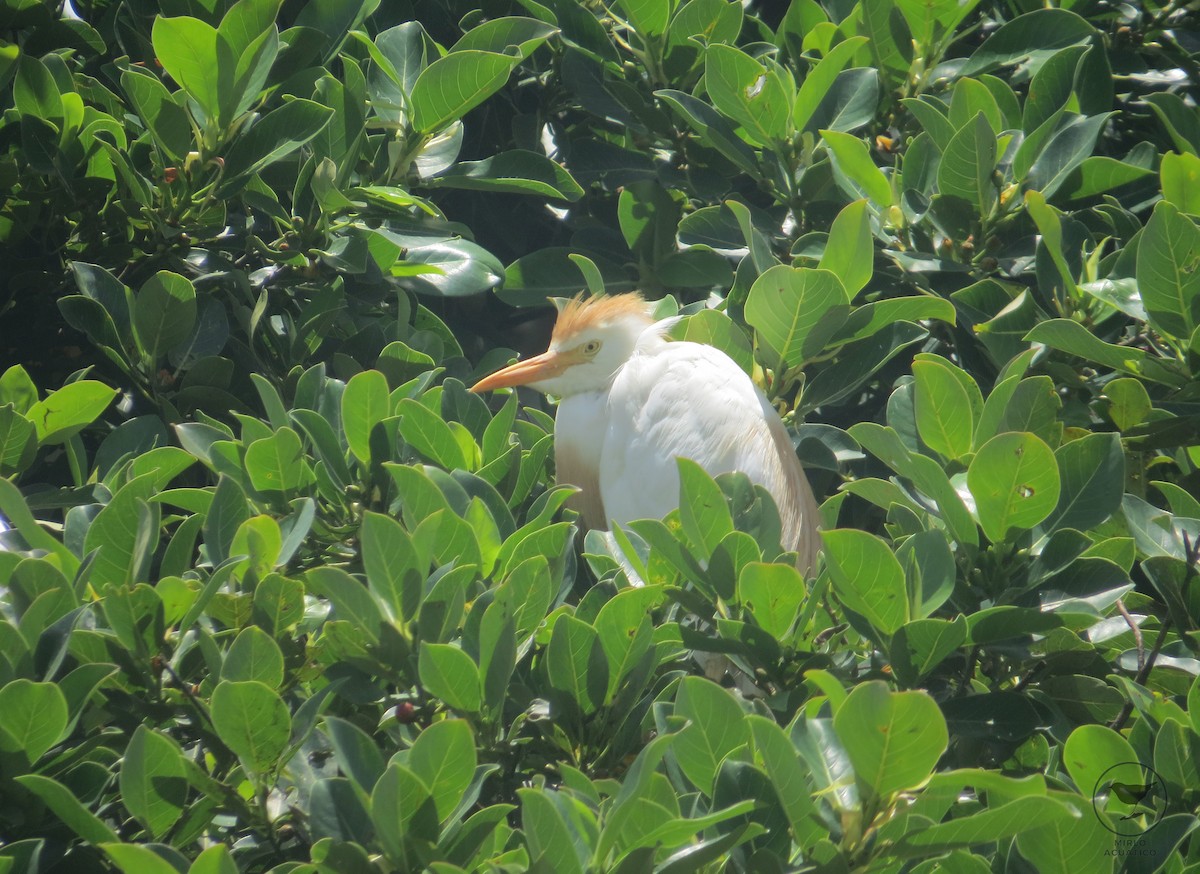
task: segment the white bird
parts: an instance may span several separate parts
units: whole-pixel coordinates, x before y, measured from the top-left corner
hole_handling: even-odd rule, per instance
[[[679,506],[678,456],[696,461],[710,476],[739,470],[771,493],[781,516],[784,549],[798,553],[797,568],[810,572],[820,547],[818,506],[778,412],[748,376],[733,360],[715,347],[686,341],[669,341],[664,335],[678,319],[652,320],[647,302],[637,293],[570,300],[559,313],[547,352],[511,365],[479,381],[470,389],[475,392],[525,385],[560,398],[555,423],[557,481],[581,488],[574,500],[587,529],[604,529],[642,518],[660,518]]]

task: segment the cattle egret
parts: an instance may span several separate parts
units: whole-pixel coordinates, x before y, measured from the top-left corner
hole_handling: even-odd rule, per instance
[[[820,546],[817,504],[779,414],[747,374],[729,357],[714,347],[687,341],[670,341],[664,336],[677,319],[652,320],[647,302],[637,293],[570,300],[559,313],[547,352],[500,370],[472,386],[474,392],[525,385],[560,398],[555,425],[557,480],[581,488],[574,501],[588,529],[605,529],[637,519],[662,517],[679,506],[678,456],[696,461],[710,476],[739,470],[771,493],[781,516],[784,548],[798,553],[797,567],[810,572]]]

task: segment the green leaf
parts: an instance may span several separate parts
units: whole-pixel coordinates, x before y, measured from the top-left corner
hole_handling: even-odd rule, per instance
[[[405,398],[400,401],[395,413],[400,416],[399,433],[409,445],[427,458],[446,470],[467,469],[472,467],[455,438],[453,431],[441,417],[416,400]]]
[[[1024,336],[1026,341],[1040,343],[1126,373],[1139,374],[1141,363],[1147,354],[1141,349],[1105,343],[1078,322],[1070,319],[1052,319],[1038,324]]]
[[[457,647],[451,645],[421,642],[418,667],[421,684],[432,694],[454,709],[471,714],[478,713],[482,706],[481,682],[478,669],[471,657]]]
[[[550,296],[572,296],[579,293],[582,287],[580,269],[570,259],[571,249],[559,247],[549,247],[536,250],[514,261],[505,271],[503,284],[496,294],[504,301],[514,306],[529,306],[544,305]],[[617,264],[608,259],[588,254],[600,271],[608,294],[633,290],[634,284]]]
[[[741,369],[749,374],[753,373],[753,353],[748,339],[744,331],[725,313],[710,309],[704,309],[681,320],[680,326],[672,331],[672,336],[677,339],[709,345],[719,349],[736,362]]]
[[[258,681],[233,682],[222,680],[214,690],[210,707],[213,724],[221,740],[251,769],[261,774],[283,767],[281,758],[289,740],[292,722],[288,708],[279,696],[269,687]]]
[[[1164,201],[1157,204],[1141,236],[1137,260],[1136,275],[1143,302],[1152,324],[1160,330],[1181,340],[1189,338],[1200,320],[1200,272],[1196,268],[1200,260],[1200,229],[1173,205]]]
[[[53,811],[55,815],[85,841],[91,844],[99,844],[108,841],[117,841],[118,837],[107,824],[96,816],[81,803],[74,792],[66,786],[50,778],[35,774],[25,774],[14,777],[15,781],[34,794]]]
[[[809,70],[799,88],[793,110],[793,125],[796,130],[803,131],[810,129],[810,123],[825,97],[829,92],[838,76],[854,59],[862,47],[868,44],[869,40],[864,36],[853,36],[842,41],[830,48],[816,65]]]
[[[179,874],[179,869],[162,856],[147,846],[136,844],[101,844],[100,848],[116,865],[124,874]]]
[[[894,199],[891,184],[880,168],[875,164],[865,143],[859,138],[851,134],[830,129],[822,129],[819,134],[831,155],[835,170],[851,181],[860,193],[854,196],[866,196],[879,210],[891,206]]]
[[[19,364],[14,364],[5,370],[0,377],[0,405],[12,405],[16,412],[20,414],[26,413],[38,400],[38,391],[36,385],[23,366]]]
[[[573,202],[583,196],[583,190],[566,169],[545,156],[535,152],[518,149],[504,152],[484,160],[456,163],[446,171],[424,182],[426,187],[500,192],[530,195]]]
[[[689,724],[679,732],[670,748],[670,752],[687,778],[707,796],[711,797],[718,769],[726,756],[749,740],[749,732],[744,713],[729,692],[708,680],[697,677],[685,677],[679,684],[675,699],[675,714],[689,720]]]
[[[949,743],[945,720],[933,699],[923,691],[891,692],[882,681],[869,681],[855,686],[834,716],[834,727],[851,760],[859,783],[877,796],[886,798],[894,793],[918,787],[929,775]]]
[[[770,563],[750,562],[745,565],[738,576],[737,589],[738,598],[753,616],[757,624],[773,637],[782,641],[799,614],[800,606],[808,594],[803,578],[794,566]]]
[[[384,771],[385,762],[377,745],[370,735],[353,723],[343,719],[325,715],[325,728],[333,747],[340,769],[365,792],[371,792]]]
[[[149,729],[144,724],[137,727],[127,745],[120,769],[119,784],[122,802],[154,839],[161,837],[180,819],[186,807],[188,790],[183,752],[175,741],[168,736]]]
[[[1120,508],[1125,486],[1125,456],[1118,434],[1095,433],[1065,443],[1054,453],[1061,478],[1061,490],[1057,505],[1043,526],[1048,531],[1066,528],[1087,531],[1103,523]]]
[[[717,44],[709,46],[705,58],[705,85],[713,105],[724,115],[740,124],[755,145],[767,145],[785,138],[788,133],[791,108],[788,90],[776,68],[768,69],[744,52],[732,46]]]
[[[656,96],[665,102],[686,121],[701,138],[701,142],[714,148],[753,178],[760,178],[761,174],[755,150],[734,131],[733,125],[706,102],[686,92],[670,89],[655,91]]]
[[[620,7],[641,39],[661,36],[665,31],[675,5],[674,0],[620,0]]]
[[[64,386],[30,407],[25,416],[35,427],[38,441],[42,444],[53,444],[64,443],[100,416],[116,396],[117,390],[95,380],[80,380]]]
[[[32,423],[9,405],[0,407],[0,476],[6,476],[23,471],[33,463],[37,449],[36,430]]]
[[[996,136],[984,113],[980,111],[971,123],[958,130],[947,146],[938,168],[937,178],[939,191],[944,195],[949,194],[964,197],[973,204],[980,215],[987,216],[996,202],[997,190],[991,179],[996,162]]]
[[[239,483],[223,474],[219,479],[205,519],[204,528],[204,543],[210,560],[217,566],[230,557],[230,550],[235,536],[241,525],[251,516],[245,495]]]
[[[680,457],[676,459],[680,478],[680,516],[684,532],[696,551],[703,557],[708,557],[725,536],[735,529],[723,491],[699,464],[687,458]]]
[[[188,153],[194,146],[193,132],[186,110],[175,101],[165,87],[157,77],[129,70],[121,74],[121,85],[129,97],[140,118],[144,121],[158,147],[166,157],[178,163],[183,161]]]
[[[1014,531],[1032,528],[1048,516],[1058,504],[1061,488],[1058,466],[1052,450],[1036,435],[1025,432],[1008,432],[994,437],[982,446],[970,464],[967,479],[968,487],[975,500],[980,522],[988,537],[995,542],[1003,541]]]
[[[1160,167],[1160,176],[1164,201],[1169,202],[1183,213],[1195,215],[1200,213],[1200,169],[1200,158],[1191,153],[1168,152],[1162,156]]]
[[[534,18],[511,16],[506,16],[488,20],[470,29],[452,47],[450,51],[479,50],[504,54],[514,54],[514,49],[522,60],[527,59],[532,52],[549,38],[559,32],[556,27]]]
[[[138,345],[151,362],[186,339],[196,321],[196,289],[187,277],[161,270],[144,282],[133,301],[133,328],[137,335]]]
[[[193,17],[155,18],[152,29],[152,39],[155,55],[169,74],[200,106],[206,117],[215,119],[219,113],[219,87],[220,71],[217,29]]]
[[[985,810],[913,831],[903,837],[897,845],[897,854],[903,857],[919,857],[956,848],[989,843],[1030,830],[1075,819],[1079,815],[1073,807],[1042,795],[1028,795],[1003,804],[992,806]]]
[[[381,844],[393,860],[406,860],[406,850],[410,843],[419,841],[421,836],[432,836],[438,834],[438,816],[428,786],[408,768],[394,761],[378,780],[371,797],[370,814]]]
[[[528,846],[530,861],[541,870],[552,871],[558,874],[584,874],[586,861],[590,850],[582,835],[567,823],[580,818],[580,812],[564,793],[540,788],[522,788],[517,790],[521,803],[521,824]]]
[[[855,308],[835,338],[835,342],[850,342],[872,337],[898,322],[918,322],[928,319],[936,319],[953,325],[956,321],[956,312],[952,303],[945,299],[923,295],[917,296],[890,298],[873,302]]]
[[[1141,424],[1149,414],[1152,408],[1152,404],[1144,383],[1140,380],[1131,378],[1118,378],[1110,381],[1105,385],[1103,395],[1109,402],[1107,414],[1120,430],[1125,431]]]
[[[635,182],[625,187],[619,196],[617,213],[618,223],[627,245],[643,261],[654,264],[677,249],[676,232],[682,210],[683,203],[655,181]]]
[[[751,732],[757,759],[761,760],[762,769],[769,775],[798,843],[807,848],[827,835],[811,795],[805,768],[794,746],[783,729],[772,720],[757,714],[751,714],[745,718]]]
[[[845,320],[849,311],[849,296],[839,279],[827,270],[800,268],[778,265],[761,274],[750,289],[745,308],[745,318],[771,350],[776,359],[791,367],[798,366],[821,353],[829,339]]]
[[[603,705],[609,685],[608,661],[599,637],[591,625],[570,615],[560,614],[554,624],[547,652],[547,669],[551,687],[569,698],[585,717]]]
[[[329,123],[334,111],[310,100],[294,99],[262,117],[245,133],[238,137],[228,153],[225,164],[225,174],[217,193],[224,197],[233,194],[249,182],[251,176],[294,152],[314,138]]]
[[[349,448],[356,458],[365,465],[372,463],[370,436],[375,426],[391,413],[389,391],[386,378],[379,371],[369,370],[357,374],[347,382],[341,401],[342,424]]]
[[[258,681],[273,689],[281,688],[284,677],[284,658],[280,647],[272,637],[256,626],[247,626],[238,635],[226,653],[221,672],[221,679],[233,682]]]
[[[134,585],[144,579],[149,571],[148,564],[158,540],[159,504],[152,504],[146,526],[149,530],[143,530],[142,508],[155,490],[156,474],[149,473],[132,480],[120,489],[99,513],[87,530],[84,543],[86,551],[100,550],[92,567],[91,584],[100,588],[106,583]],[[144,535],[148,535],[152,543],[146,543]]]
[[[1023,857],[1039,871],[1048,874],[1069,874],[1083,870],[1100,872],[1113,871],[1115,850],[1111,845],[1113,834],[1100,819],[1089,798],[1065,792],[1051,792],[1050,797],[1075,810],[1074,818],[1055,816],[1048,825],[1024,830],[1018,834],[1016,843]]]
[[[1134,749],[1124,737],[1107,726],[1093,724],[1077,727],[1067,739],[1062,751],[1063,763],[1080,793],[1086,797],[1096,798],[1102,809],[1116,817],[1124,816],[1132,811],[1136,805],[1124,801],[1114,793],[1105,791],[1115,782],[1134,784],[1146,783],[1145,772]]]
[[[436,60],[421,72],[412,88],[411,103],[413,108],[412,125],[420,133],[432,133],[459,119],[468,111],[481,103],[501,88],[507,80],[518,59],[508,55],[482,51],[466,50],[452,53]]]
[[[271,436],[253,441],[246,449],[245,468],[254,489],[263,492],[274,492],[291,493],[313,482],[313,474],[306,461],[306,457],[298,434],[291,427],[282,427]]]
[[[1057,8],[1036,9],[1012,19],[990,35],[958,72],[959,76],[974,76],[1004,66],[1024,63],[1032,73],[1062,48],[1083,43],[1097,33],[1093,27],[1076,13]]]
[[[869,282],[873,273],[873,262],[874,254],[870,223],[866,200],[858,200],[845,207],[833,221],[825,248],[818,266],[837,275],[851,299]]]
[[[907,685],[914,685],[935,668],[967,641],[968,625],[965,617],[959,616],[953,621],[938,619],[920,619],[906,624],[896,632],[889,650],[893,667],[898,677]]]
[[[363,564],[370,588],[379,595],[382,601],[391,607],[393,618],[402,623],[415,617],[420,604],[422,579],[415,550],[407,533],[399,523],[388,516],[368,511],[364,513],[360,536]]]
[[[4,730],[0,738],[0,747],[6,747],[10,741],[16,744],[15,749],[6,749],[7,752],[24,752],[30,763],[35,763],[60,740],[68,724],[69,713],[66,699],[58,685],[47,682],[34,682],[24,678],[11,681],[0,689],[0,729]]]
[[[943,359],[932,357],[913,362],[914,388],[914,401],[917,426],[922,439],[930,448],[951,460],[961,459],[971,451],[975,426],[982,408],[982,397],[970,376]]]
[[[458,806],[474,775],[477,759],[475,739],[467,722],[460,719],[449,719],[432,724],[420,733],[409,751],[407,765],[427,786],[436,806],[439,820],[444,822]]]
[[[910,619],[904,571],[894,554],[885,542],[867,532],[849,529],[822,532],[835,593],[846,607],[865,617],[871,625],[885,635],[893,634]]]

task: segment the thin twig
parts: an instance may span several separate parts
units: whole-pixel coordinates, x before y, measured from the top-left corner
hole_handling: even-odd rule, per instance
[[[1143,668],[1145,663],[1144,640],[1139,626],[1125,606],[1122,599],[1118,599],[1116,603],[1117,608],[1131,630],[1134,636],[1137,653],[1137,661],[1139,673]]]

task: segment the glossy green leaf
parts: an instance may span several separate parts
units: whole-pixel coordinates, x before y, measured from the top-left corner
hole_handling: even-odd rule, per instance
[[[834,727],[849,756],[860,784],[882,797],[917,786],[927,778],[948,744],[948,734],[944,718],[933,699],[926,692],[891,692],[882,681],[869,681],[854,687],[834,716]]]
[[[779,265],[769,269],[757,278],[749,292],[745,312],[747,322],[754,327],[760,340],[768,346],[776,358],[790,367],[797,366],[820,353],[830,336],[844,323],[849,310],[849,296],[839,279],[830,271],[807,268],[795,268]]]
[[[680,731],[671,747],[671,753],[688,779],[707,795],[711,796],[717,772],[722,762],[728,754],[748,741],[749,735],[744,713],[729,693],[710,681],[697,677],[687,677],[680,682],[675,699],[675,714],[690,719],[690,724]]]
[[[1200,228],[1170,203],[1160,202],[1142,233],[1137,262],[1137,279],[1142,298],[1151,321],[1157,328],[1177,338],[1189,337],[1200,320],[1200,274],[1195,269],[1195,263],[1200,257]]]
[[[496,92],[507,80],[517,60],[509,55],[477,50],[465,50],[451,53],[434,61],[419,74],[412,88],[411,101],[413,109],[412,122],[414,128],[421,133],[432,133],[455,121]]]
[[[34,682],[24,678],[13,680],[0,689],[0,727],[4,733],[0,738],[0,744],[6,747],[10,742],[16,745],[7,752],[23,752],[30,762],[36,762],[59,741],[68,723],[68,710],[66,700],[58,685],[46,682]]]
[[[30,407],[25,416],[35,427],[38,441],[43,444],[64,443],[100,416],[116,396],[116,390],[99,381],[89,380],[80,380],[64,386]]]
[[[874,255],[870,221],[865,200],[858,200],[844,208],[833,221],[825,248],[818,266],[837,275],[850,297],[854,297],[870,280],[873,273],[873,261]]]
[[[482,705],[482,695],[479,671],[471,657],[457,647],[444,644],[422,642],[420,647],[419,670],[421,682],[430,693],[444,701],[448,706],[466,713],[478,713]]]
[[[1013,532],[1031,528],[1047,517],[1058,504],[1061,488],[1059,469],[1053,451],[1039,438],[1027,432],[1009,432],[993,438],[983,445],[972,460],[968,473],[968,486],[975,499],[981,525],[989,538],[994,541],[1004,540]]]
[[[427,182],[428,187],[525,194],[576,202],[583,194],[583,190],[568,171],[543,155],[527,150],[511,150],[480,161],[460,162]]]
[[[273,638],[257,626],[248,626],[239,633],[227,652],[222,668],[221,679],[235,682],[256,680],[277,691],[282,686],[284,677],[284,658],[279,646]]]
[[[891,635],[910,619],[904,571],[893,553],[883,541],[867,532],[849,529],[822,532],[835,594],[848,608],[865,617],[871,625],[885,635]]]
[[[960,459],[971,451],[974,435],[974,429],[982,408],[982,398],[970,376],[942,359],[931,357],[913,362],[916,423],[922,439],[930,448],[950,459]]]
[[[291,493],[311,483],[313,478],[311,470],[308,466],[300,439],[294,430],[288,427],[282,427],[271,436],[256,440],[249,445],[246,451],[245,465],[252,487],[258,491]]]
[[[680,516],[684,531],[697,553],[707,556],[727,534],[735,529],[723,492],[701,466],[692,460],[681,457],[677,459],[680,479]]]
[[[457,807],[470,783],[476,767],[476,743],[468,723],[460,719],[450,719],[435,723],[420,733],[410,750],[407,764],[429,789],[435,803],[439,819],[444,821]]]
[[[664,32],[673,9],[676,4],[671,0],[620,0],[620,7],[638,34],[644,37],[655,37],[660,35]]]
[[[878,208],[890,207],[894,198],[890,182],[873,160],[866,146],[861,139],[851,134],[830,129],[822,129],[819,134],[831,153],[835,169],[850,181],[859,193],[855,196],[865,196]]]
[[[109,826],[85,807],[79,800],[74,792],[63,784],[48,777],[36,774],[23,774],[13,778],[20,784],[35,795],[53,811],[55,815],[85,841],[92,844],[98,844],[108,841],[115,842],[118,838]]]
[[[210,710],[213,723],[222,742],[238,755],[247,766],[260,773],[269,771],[282,766],[281,757],[289,739],[292,723],[288,708],[279,696],[269,687],[258,681],[233,682],[222,680],[214,689]]]
[[[129,740],[120,769],[120,786],[123,803],[154,839],[160,837],[178,821],[186,808],[188,790],[183,753],[177,743],[168,736],[139,725]]]
[[[207,117],[216,118],[219,112],[220,67],[218,53],[218,35],[215,28],[195,18],[183,16],[174,18],[158,17],[154,20],[152,36],[155,53],[169,74],[202,108]]]
[[[763,66],[753,58],[735,47],[723,45],[711,45],[705,55],[705,82],[711,102],[721,113],[739,123],[746,132],[753,144],[766,145],[786,137],[791,109],[788,91],[777,71]]]
[[[347,443],[355,457],[365,465],[372,461],[370,435],[375,426],[392,412],[386,378],[378,371],[368,370],[357,374],[348,381],[341,402],[342,421]]]
[[[983,112],[979,112],[973,121],[958,130],[947,145],[938,168],[937,177],[939,192],[967,198],[981,215],[987,215],[996,201],[998,192],[992,180],[992,176],[996,161],[996,136]]]

